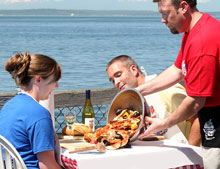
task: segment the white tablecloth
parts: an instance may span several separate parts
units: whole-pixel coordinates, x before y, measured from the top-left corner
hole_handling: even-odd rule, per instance
[[[116,150],[108,150],[104,153],[101,153],[94,150],[92,151],[81,152],[72,154],[68,154],[68,150],[62,149],[62,154],[61,152],[62,157],[73,160],[80,169],[119,169],[123,168],[128,169],[161,169],[176,168],[186,166],[191,166],[192,169],[195,165],[201,166],[196,168],[203,167],[202,156],[202,149],[199,147],[192,146],[174,141],[169,140],[155,141],[140,141],[136,140],[138,141],[133,142],[131,148],[123,148]]]

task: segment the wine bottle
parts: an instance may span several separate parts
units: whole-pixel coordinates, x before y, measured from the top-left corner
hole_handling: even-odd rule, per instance
[[[94,110],[91,102],[90,95],[90,90],[86,90],[86,98],[85,103],[82,114],[82,122],[87,125],[91,128],[94,133],[95,130],[95,119]]]

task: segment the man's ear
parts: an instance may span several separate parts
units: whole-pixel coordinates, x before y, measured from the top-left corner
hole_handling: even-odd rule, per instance
[[[184,14],[188,11],[190,6],[189,5],[186,1],[181,1],[180,4],[179,8],[182,10],[183,14]]]
[[[137,67],[135,65],[131,65],[130,68],[130,70],[132,73],[132,75],[133,73],[136,78],[139,74]]]

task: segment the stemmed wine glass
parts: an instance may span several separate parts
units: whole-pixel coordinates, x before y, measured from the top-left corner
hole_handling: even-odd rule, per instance
[[[68,128],[70,132],[69,136],[70,135],[71,136],[72,127],[76,120],[76,112],[73,110],[68,110],[64,112],[64,119]]]

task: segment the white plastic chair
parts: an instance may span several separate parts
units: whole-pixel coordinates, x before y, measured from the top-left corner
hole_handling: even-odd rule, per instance
[[[15,148],[7,139],[0,135],[0,169],[27,169],[23,160],[20,155]],[[3,155],[3,153],[5,157],[5,161],[4,163]],[[4,149],[1,148],[3,147]]]

